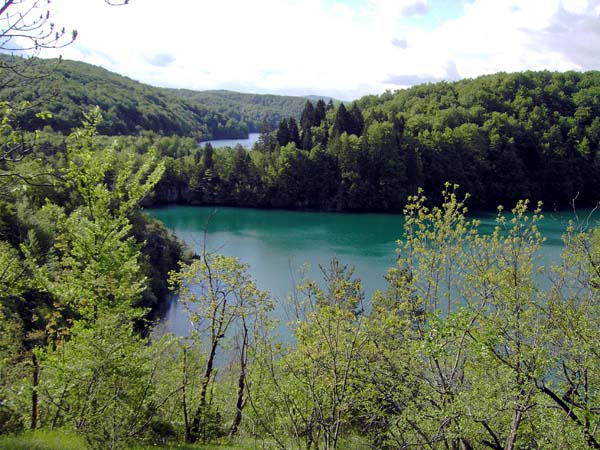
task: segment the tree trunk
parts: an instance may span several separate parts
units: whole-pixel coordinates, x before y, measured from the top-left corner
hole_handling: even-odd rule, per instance
[[[39,374],[39,364],[36,355],[32,350],[32,379],[31,410],[31,430],[35,430],[37,428],[38,416],[38,396]]]
[[[247,360],[248,330],[244,321],[243,326],[243,332],[242,345],[240,351],[240,373],[238,381],[238,392],[236,406],[236,414],[230,430],[230,436],[237,434],[242,418],[242,410],[244,406],[244,396]]]
[[[214,364],[214,360],[218,343],[215,341],[212,345],[204,376],[202,380],[200,396],[200,403],[195,413],[187,438],[187,443],[197,443],[200,435],[200,429],[201,421],[206,413],[206,400],[210,378],[212,374]]]
[[[520,409],[515,411],[510,435],[508,439],[506,449],[509,450],[513,450],[517,439],[517,433],[522,419],[523,413]]]

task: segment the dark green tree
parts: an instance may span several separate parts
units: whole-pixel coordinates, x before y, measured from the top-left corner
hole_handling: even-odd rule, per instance
[[[350,119],[350,126],[349,124],[350,129],[346,130],[349,134],[353,134],[357,136],[361,136],[363,132],[364,124],[364,119],[361,111],[357,103],[358,102],[353,102],[353,103],[349,111],[348,111]]]
[[[289,142],[290,142],[294,143],[299,149],[301,147],[301,143],[298,126],[296,120],[292,117],[291,116],[288,120],[288,124]]]
[[[287,119],[284,118],[279,124],[276,135],[277,141],[280,147],[287,145],[290,141],[290,133]]]
[[[310,100],[307,100],[304,108],[302,112],[300,121],[300,125],[303,130],[308,129],[315,125],[315,113],[314,106]]]
[[[320,126],[326,116],[326,107],[327,109],[325,102],[321,99],[319,99],[316,104],[315,106],[314,115],[315,121],[314,119],[315,126]]]
[[[344,104],[342,102],[336,112],[335,118],[332,131],[332,135],[337,136],[341,136],[345,132],[349,134],[355,134],[352,133],[353,123],[353,118],[348,112]]]
[[[312,128],[304,128],[302,129],[301,138],[301,144],[300,148],[304,149],[305,150],[309,150],[312,148],[313,142],[313,137]]]

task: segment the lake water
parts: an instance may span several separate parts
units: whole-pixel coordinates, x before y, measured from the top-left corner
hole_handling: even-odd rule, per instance
[[[229,147],[233,148],[238,144],[247,149],[251,149],[256,142],[258,142],[259,137],[261,133],[249,133],[248,138],[240,139],[223,139],[204,141],[200,142],[201,145],[205,145],[206,143],[210,143],[214,148]]]
[[[349,214],[227,208],[173,206],[164,208],[146,210],[151,216],[162,221],[168,229],[172,231],[196,251],[200,251],[204,240],[204,229],[207,229],[206,240],[209,251],[237,257],[250,266],[250,272],[260,288],[271,292],[280,305],[301,279],[304,269],[315,281],[322,278],[319,265],[326,266],[334,255],[344,264],[355,267],[355,273],[362,280],[367,300],[376,289],[386,289],[386,283],[383,277],[388,269],[396,263],[396,241],[402,237],[404,218],[400,215],[370,214]],[[547,266],[558,261],[562,247],[561,237],[569,219],[574,218],[573,213],[547,213],[539,228],[546,240],[540,256],[540,263]],[[187,328],[187,320],[179,305],[175,301],[167,314],[169,330],[184,335]],[[478,214],[483,234],[491,232],[495,224],[495,214]],[[275,312],[285,321],[284,311],[280,309]]]

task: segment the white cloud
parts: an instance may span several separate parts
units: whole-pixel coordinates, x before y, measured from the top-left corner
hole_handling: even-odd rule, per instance
[[[579,1],[537,0],[519,1],[476,0],[466,6],[464,14],[458,19],[447,21],[431,32],[414,31],[407,35],[408,50],[392,75],[425,74],[436,76],[443,75],[444,63],[454,62],[461,77],[474,77],[482,74],[502,71],[539,70],[543,69],[556,70],[583,70],[600,68],[600,57],[583,64],[577,62],[577,45],[596,50],[600,42],[581,38],[581,34],[594,23],[595,29],[600,31],[600,24],[592,12],[599,1]],[[563,45],[554,45],[557,31],[552,30],[560,21],[565,10],[569,11],[572,18],[584,19],[570,21],[572,28],[560,38]],[[420,70],[402,68],[407,64]]]
[[[194,89],[231,88],[245,91],[304,94],[317,93],[349,99],[399,86],[388,81],[472,77],[485,73],[533,69],[600,69],[595,46],[591,55],[586,45],[600,45],[594,30],[599,29],[600,0],[475,0],[466,4],[458,17],[429,29],[417,26],[435,12],[436,3],[423,0],[365,0],[345,3],[341,0],[221,0],[213,2],[177,0],[131,0],[127,7],[109,7],[101,0],[55,0],[51,5],[55,23],[80,30],[77,43],[60,51],[64,57],[93,63],[150,84]],[[560,26],[559,18],[568,19],[571,28],[567,34]],[[584,34],[587,40],[574,44],[569,52],[571,39]],[[462,0],[455,7],[462,9]]]

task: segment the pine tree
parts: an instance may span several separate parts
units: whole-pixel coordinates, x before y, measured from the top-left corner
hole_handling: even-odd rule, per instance
[[[361,111],[356,102],[355,101],[350,109],[349,114],[351,121],[350,128],[348,131],[349,134],[353,134],[357,136],[361,136],[363,132],[364,126],[364,119]]]
[[[296,120],[292,117],[289,117],[288,122],[289,142],[294,142],[299,149],[301,145],[299,130],[298,127]]]
[[[306,150],[311,150],[312,146],[312,137],[313,137],[311,128],[308,128],[304,129],[303,127],[302,131],[300,148]]]
[[[308,99],[301,115],[300,124],[303,130],[310,128],[315,125],[315,114],[314,105]]]
[[[279,124],[278,129],[276,134],[277,142],[279,143],[280,147],[282,147],[286,145],[290,142],[290,135],[288,123],[286,119],[284,118]]]
[[[315,126],[320,126],[320,125],[325,118],[326,116],[326,106],[325,102],[321,99],[319,99],[316,104],[314,114],[315,122]]]
[[[341,103],[336,113],[333,129],[332,135],[340,135],[345,132],[350,134],[352,119],[346,108],[343,103]]]
[[[209,142],[205,145],[204,152],[204,169],[212,169],[214,164],[213,159],[213,155],[214,151],[212,146]]]

